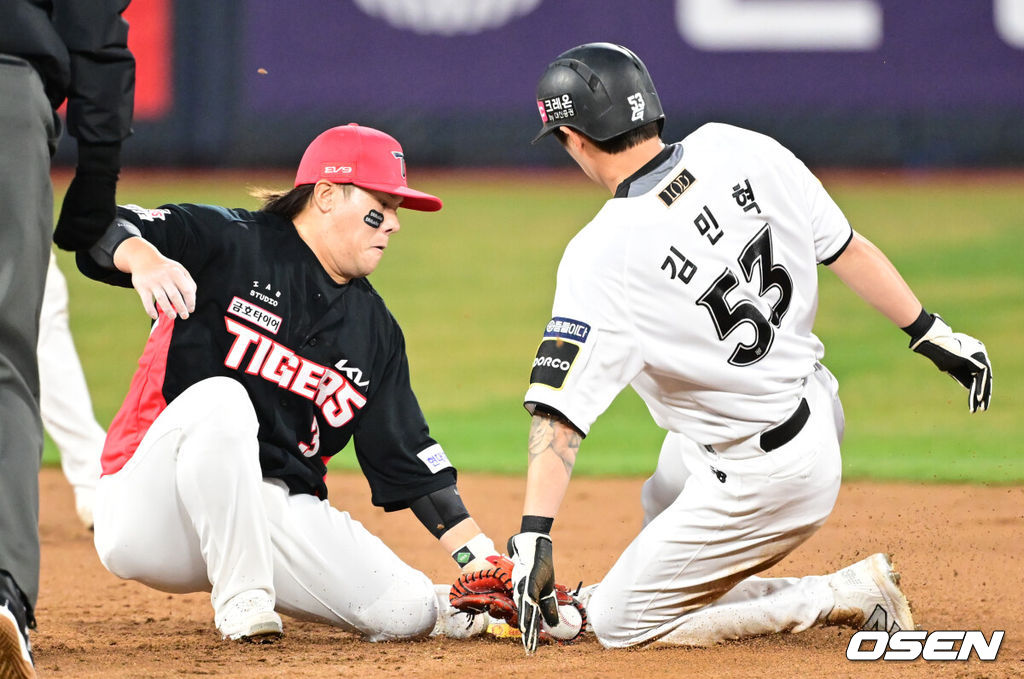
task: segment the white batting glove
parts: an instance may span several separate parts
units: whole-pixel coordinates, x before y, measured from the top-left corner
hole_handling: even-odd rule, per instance
[[[961,333],[956,333],[936,314],[931,325],[923,336],[911,341],[910,349],[927,357],[942,371],[947,373],[963,386],[969,390],[969,408],[971,413],[987,410],[991,399],[993,378],[991,364],[984,344],[971,336]]]
[[[507,547],[513,563],[512,582],[513,598],[519,613],[519,624],[522,642],[528,656],[536,650],[542,619],[550,628],[559,624],[558,606],[555,591],[552,542],[549,534],[526,532],[510,537]]]

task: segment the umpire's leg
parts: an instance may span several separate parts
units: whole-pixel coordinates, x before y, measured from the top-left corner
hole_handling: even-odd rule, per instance
[[[42,449],[37,360],[36,356],[39,316],[52,235],[53,203],[49,173],[51,148],[57,135],[53,114],[36,71],[26,61],[0,54],[0,246],[0,570],[8,570],[34,607],[38,593],[39,567],[38,510],[38,474]]]

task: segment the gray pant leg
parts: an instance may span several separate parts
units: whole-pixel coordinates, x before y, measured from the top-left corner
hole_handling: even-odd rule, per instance
[[[0,54],[0,569],[8,571],[34,606],[37,600],[39,575],[38,476],[43,442],[39,408],[37,349],[40,310],[52,235],[53,201],[50,177],[50,149],[57,135],[53,114],[37,72],[28,63]]]

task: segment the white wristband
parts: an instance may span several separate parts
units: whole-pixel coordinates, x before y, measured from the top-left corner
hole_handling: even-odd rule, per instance
[[[452,557],[460,567],[464,567],[468,564],[478,559],[482,559],[497,554],[493,541],[483,533],[479,533],[458,549],[452,552]]]

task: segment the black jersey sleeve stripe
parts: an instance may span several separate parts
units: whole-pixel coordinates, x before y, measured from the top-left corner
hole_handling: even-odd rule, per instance
[[[830,265],[836,261],[845,251],[852,241],[853,235],[853,230],[851,229],[849,236],[841,247],[832,255],[826,259],[823,260],[819,263],[825,265]]]
[[[523,405],[531,415],[547,415],[559,420],[571,427],[584,439],[587,434],[568,417],[558,410],[548,405],[539,402],[531,401],[527,401]]]

